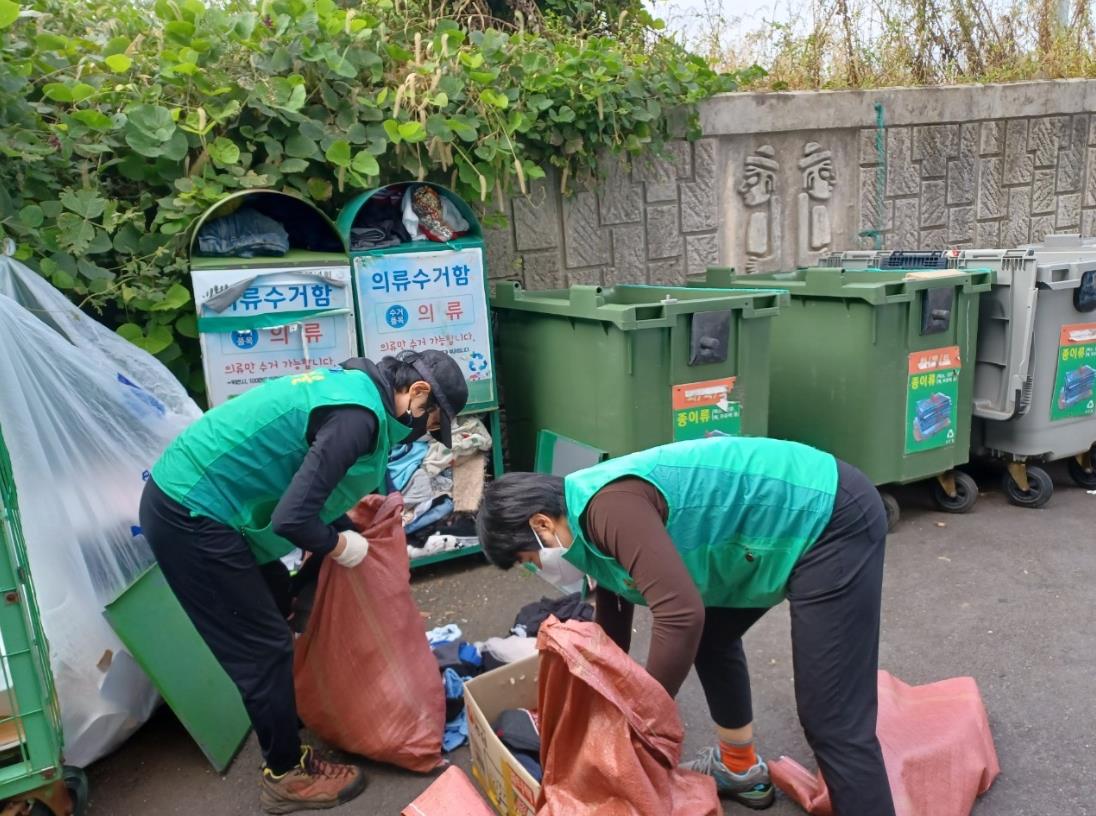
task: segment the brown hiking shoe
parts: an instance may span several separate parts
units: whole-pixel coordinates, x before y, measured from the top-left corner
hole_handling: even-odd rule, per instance
[[[275,775],[267,767],[263,770],[260,799],[263,810],[269,814],[286,814],[304,810],[316,810],[334,808],[355,798],[365,789],[367,781],[364,771],[357,766],[324,761],[317,758],[310,746],[302,749],[301,762],[297,767],[281,775]]]

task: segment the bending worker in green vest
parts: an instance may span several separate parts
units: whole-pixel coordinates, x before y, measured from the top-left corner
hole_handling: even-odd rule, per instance
[[[357,796],[367,784],[361,768],[322,761],[301,745],[293,684],[293,636],[265,577],[284,569],[278,560],[297,547],[351,568],[368,558],[368,543],[343,515],[364,496],[383,487],[390,448],[430,432],[451,447],[451,423],[467,402],[467,386],[459,365],[445,352],[430,351],[383,358],[377,366],[365,358],[269,381],[207,412],[174,440],[153,468],[142,498],[139,516],[143,531],[170,587],[221,665],[238,687],[265,757],[260,798],[265,811],[278,814],[334,807]]]
[[[694,662],[717,727],[719,746],[705,749],[690,768],[714,776],[720,793],[754,809],[769,807],[774,797],[768,769],[754,749],[750,684],[741,637],[766,611],[787,597],[790,605],[796,700],[800,719],[827,783],[836,816],[894,816],[894,807],[876,731],[878,650],[886,517],[877,489],[858,470],[818,450],[788,441],[722,437],[673,444],[614,459],[565,477],[526,473],[508,473],[487,488],[478,516],[479,537],[491,562],[504,569],[520,562],[535,564],[541,576],[566,592],[581,587],[585,575],[596,581],[596,619],[617,644],[628,650],[634,604],[649,605],[654,618],[647,670],[675,697]]]

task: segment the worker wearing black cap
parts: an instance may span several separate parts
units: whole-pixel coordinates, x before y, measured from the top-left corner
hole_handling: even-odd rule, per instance
[[[344,515],[364,496],[383,486],[390,448],[430,433],[451,448],[451,424],[467,403],[468,387],[459,365],[446,353],[431,350],[384,358],[377,364],[363,358],[269,381],[213,409],[181,433],[153,467],[142,498],[140,514],[142,529],[170,587],[221,665],[239,688],[265,757],[261,795],[263,808],[270,814],[333,807],[357,796],[366,785],[361,768],[321,761],[300,742],[293,683],[293,637],[267,580],[284,569],[278,560],[296,547],[350,568],[367,559],[369,544]]]

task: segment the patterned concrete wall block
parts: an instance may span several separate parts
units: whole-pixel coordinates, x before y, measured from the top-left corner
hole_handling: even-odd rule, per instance
[[[947,229],[940,229],[934,229],[922,230],[919,243],[916,246],[920,248],[937,249],[943,249],[949,246]]]
[[[972,204],[975,198],[979,129],[979,125],[975,123],[962,125],[960,135],[957,159],[948,163],[947,178],[947,201],[949,205]]]
[[[653,259],[660,259],[677,257],[683,254],[683,243],[679,210],[676,204],[668,205],[655,205],[647,207],[648,258]]]
[[[1086,153],[1085,145],[1088,126],[1088,118],[1085,114],[1070,118],[1067,134],[1067,143],[1063,148],[1059,156],[1057,179],[1057,192],[1073,192],[1079,189],[1083,179],[1084,161]]]
[[[565,286],[565,276],[560,257],[555,251],[547,253],[530,253],[522,256],[522,262],[524,285],[527,289],[534,290],[557,289]]]
[[[1085,236],[1096,236],[1096,209],[1083,210],[1082,217],[1081,234]]]
[[[636,180],[644,182],[646,202],[661,202],[677,200],[678,195],[677,172],[671,160],[650,153],[637,159],[633,171],[633,175]]]
[[[1096,145],[1096,114],[1091,114],[1089,121],[1088,139],[1087,141],[1089,145]]]
[[[719,265],[719,250],[718,237],[713,234],[708,235],[691,235],[686,237],[686,271],[689,276],[703,275],[707,268]]]
[[[600,286],[604,284],[603,277],[606,268],[600,267],[594,267],[583,269],[568,269],[566,275],[566,282],[567,286],[583,285]]]
[[[1034,154],[1035,167],[1054,167],[1057,163],[1060,144],[1065,131],[1068,120],[1064,117],[1045,117],[1032,120],[1029,133],[1028,151]]]
[[[1096,148],[1088,148],[1087,175],[1087,179],[1085,189],[1084,206],[1088,207],[1092,206],[1096,206]]]
[[[614,267],[612,276],[615,282],[628,283],[646,283],[646,251],[645,230],[643,226],[621,226],[612,228],[612,243]]]
[[[943,178],[946,172],[948,160],[957,150],[959,130],[958,125],[930,125],[913,129],[912,158],[921,163],[921,178]]]
[[[605,265],[611,262],[608,232],[599,227],[597,196],[591,192],[579,192],[563,200],[563,214],[565,245],[565,260],[568,268],[581,268]]]
[[[927,181],[922,184],[920,213],[921,213],[921,227],[936,227],[945,225],[947,221],[947,209],[945,203],[945,181],[940,181]]]
[[[512,204],[516,246],[519,251],[556,248],[559,244],[561,231],[560,226],[560,199],[557,191],[559,187],[554,183],[553,174],[549,174],[549,178],[532,182],[530,186],[528,195],[515,197]]]
[[[1055,181],[1056,171],[1051,169],[1045,170],[1035,170],[1034,175],[1034,181],[1032,189],[1032,214],[1038,214],[1052,213],[1056,210],[1055,189]]]
[[[886,246],[897,249],[917,249],[919,242],[919,201],[915,199],[902,199],[894,202],[894,222],[893,229],[887,232]]]
[[[999,218],[1004,215],[1006,199],[1002,186],[1002,178],[1003,160],[998,158],[980,159],[980,174],[978,196],[978,219],[992,219]]]
[[[1081,197],[1079,193],[1059,195],[1057,206],[1055,225],[1057,229],[1072,228],[1080,227]]]
[[[887,129],[887,181],[886,188],[887,196],[917,195],[920,191],[920,170],[911,160],[911,129],[898,127]]]
[[[859,200],[859,232],[881,229],[891,229],[890,209],[890,202],[882,200],[878,192],[879,188],[879,176],[876,168],[863,168],[860,173]],[[879,224],[881,211],[883,224]]]
[[[978,222],[976,232],[976,246],[982,248],[997,248],[1000,243],[1000,223],[996,221]]]
[[[1042,242],[1046,236],[1055,233],[1055,220],[1054,216],[1039,216],[1031,219],[1031,223],[1030,242],[1035,243]]]
[[[948,240],[949,244],[969,243],[974,240],[974,207],[955,207],[948,210]]]
[[[980,130],[980,142],[979,151],[982,156],[992,155],[1000,155],[1002,147],[1002,140],[1004,125],[1002,121],[996,120],[981,123]]]
[[[693,173],[693,144],[686,140],[675,140],[665,145],[667,154],[675,168],[678,179],[689,179]]]
[[[1028,188],[1010,190],[1008,197],[1008,212],[1002,236],[1002,240],[1009,246],[1019,245],[1028,242],[1030,238],[1031,219],[1030,214],[1031,192]]]
[[[1021,119],[1015,119],[1007,121],[1004,149],[1004,185],[1009,186],[1030,183],[1032,179],[1033,167],[1033,160],[1027,149],[1028,137],[1028,121]]]
[[[874,128],[860,129],[858,136],[859,154],[859,165],[865,167],[878,165],[880,162],[878,139],[878,130]]]
[[[513,230],[513,224],[503,228],[484,228],[484,238],[486,250],[486,259],[489,279],[520,278],[522,270],[518,255],[515,250]]]
[[[652,285],[675,286],[682,286],[686,281],[686,271],[683,257],[674,260],[656,261],[648,263],[648,279]]]
[[[693,144],[693,182],[680,183],[681,217],[682,228],[688,233],[716,229],[720,226],[717,169],[718,154],[717,150],[718,144],[715,139],[701,139]]]
[[[608,156],[602,159],[607,172],[599,185],[599,203],[600,221],[602,225],[610,225],[641,222],[644,197],[643,187],[633,182],[631,171],[623,157],[617,156]]]

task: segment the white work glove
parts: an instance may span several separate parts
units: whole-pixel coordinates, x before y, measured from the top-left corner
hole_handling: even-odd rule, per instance
[[[345,544],[340,555],[332,556],[339,565],[350,568],[356,567],[366,558],[369,548],[369,543],[365,537],[355,531],[345,531],[340,534],[340,538]]]

